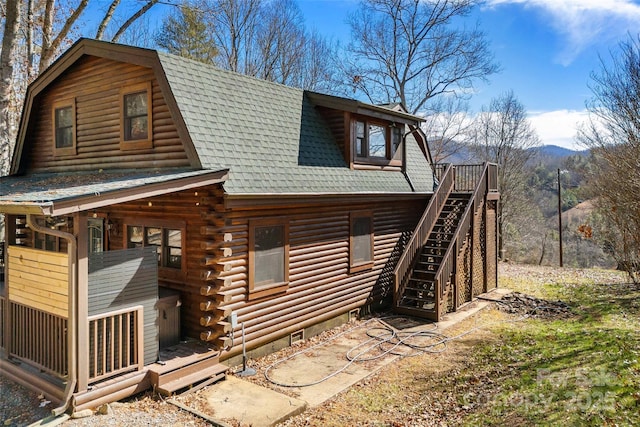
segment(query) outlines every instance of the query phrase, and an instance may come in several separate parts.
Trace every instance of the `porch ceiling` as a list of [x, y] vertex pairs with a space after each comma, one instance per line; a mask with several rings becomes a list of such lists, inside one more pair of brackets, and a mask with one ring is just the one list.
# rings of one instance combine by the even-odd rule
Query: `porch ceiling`
[[210, 185], [226, 181], [229, 170], [214, 171], [210, 170], [180, 170], [171, 172], [143, 171], [95, 172], [75, 173], [35, 174], [23, 176], [0, 177], [0, 213], [21, 214], [40, 214], [50, 216], [55, 216], [94, 209], [118, 203]]

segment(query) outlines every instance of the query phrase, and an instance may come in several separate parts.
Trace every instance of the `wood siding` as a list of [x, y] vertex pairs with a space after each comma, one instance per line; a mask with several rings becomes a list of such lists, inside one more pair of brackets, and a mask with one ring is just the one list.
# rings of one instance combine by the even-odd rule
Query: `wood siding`
[[158, 299], [157, 268], [157, 257], [154, 247], [148, 247], [97, 253], [89, 255], [88, 300], [88, 312], [89, 316], [108, 313], [140, 305], [144, 307], [144, 364], [156, 362], [158, 355], [158, 312], [156, 307]]
[[[25, 142], [24, 165], [27, 172], [62, 172], [95, 170], [116, 168], [123, 169], [178, 167], [189, 166], [189, 162], [167, 104], [151, 69], [95, 57], [83, 57], [45, 90], [34, 102]], [[153, 149], [120, 150], [120, 91], [124, 86], [152, 81], [152, 96], [153, 100], [152, 119]], [[52, 109], [55, 102], [63, 99], [75, 99], [76, 121], [76, 155], [54, 156]]]
[[68, 318], [68, 255], [64, 253], [57, 253], [14, 246], [8, 246], [8, 296], [10, 301], [14, 302], [65, 318]]
[[201, 235], [202, 227], [207, 226], [206, 216], [218, 200], [216, 194], [222, 195], [221, 187], [217, 186], [207, 189], [199, 189], [195, 191], [185, 191], [112, 206], [100, 211], [106, 214], [112, 226], [109, 234], [108, 245], [109, 250], [125, 249], [126, 225], [139, 225], [180, 223], [184, 228], [186, 246], [183, 251], [185, 270], [181, 271], [164, 268], [158, 268], [159, 285], [179, 292], [181, 301], [181, 320], [182, 336], [198, 337], [202, 329], [200, 322], [203, 313], [199, 307], [202, 301], [201, 288], [207, 285], [206, 274], [206, 263], [215, 251], [205, 249], [211, 242]]
[[[100, 212], [106, 214], [111, 225], [109, 250], [123, 249], [127, 224], [145, 225], [160, 222], [183, 222], [186, 246], [182, 249], [186, 271], [180, 272], [159, 268], [159, 285], [180, 291], [182, 335], [200, 338], [219, 348], [230, 345], [228, 316], [235, 311], [239, 322], [244, 322], [248, 348], [259, 346], [303, 328], [362, 306], [391, 300], [393, 289], [393, 269], [404, 243], [413, 229], [428, 200], [423, 196], [396, 199], [386, 196], [359, 198], [336, 196], [335, 200], [318, 202], [311, 198], [292, 202], [284, 206], [261, 202], [251, 203], [246, 207], [231, 210], [225, 208], [222, 187], [214, 186], [208, 188], [182, 192], [112, 206]], [[288, 222], [290, 247], [289, 284], [286, 292], [253, 300], [248, 300], [249, 221], [259, 219], [282, 219]], [[371, 269], [349, 274], [349, 213], [368, 211], [373, 213], [374, 237], [374, 264]], [[237, 339], [233, 348], [222, 354], [223, 359], [240, 353], [240, 343]], [[240, 336], [239, 325], [234, 335]]]
[[[229, 327], [223, 316], [236, 312], [239, 324], [244, 322], [247, 347], [254, 348], [319, 322], [367, 304], [379, 303], [386, 298], [390, 301], [393, 291], [393, 269], [403, 246], [424, 208], [426, 200], [385, 202], [378, 199], [360, 203], [343, 199], [333, 203], [321, 205], [310, 203], [305, 206], [294, 206], [278, 209], [261, 208], [252, 210], [229, 211], [221, 215], [226, 226], [219, 228], [218, 241], [222, 241], [221, 247], [231, 249], [232, 255], [226, 258], [219, 258], [220, 270], [211, 272], [216, 288], [214, 296], [220, 301], [220, 295], [226, 296], [229, 302], [218, 302], [217, 311], [219, 317], [203, 323], [210, 325], [211, 330], [200, 337], [227, 346], [229, 341], [222, 338]], [[286, 292], [253, 301], [247, 300], [248, 250], [248, 224], [251, 219], [270, 218], [285, 218], [289, 225], [289, 285]], [[349, 273], [349, 214], [360, 211], [372, 211], [374, 230], [374, 264], [372, 268], [354, 273]], [[234, 347], [221, 357], [229, 357], [240, 352], [240, 342], [236, 340]]]

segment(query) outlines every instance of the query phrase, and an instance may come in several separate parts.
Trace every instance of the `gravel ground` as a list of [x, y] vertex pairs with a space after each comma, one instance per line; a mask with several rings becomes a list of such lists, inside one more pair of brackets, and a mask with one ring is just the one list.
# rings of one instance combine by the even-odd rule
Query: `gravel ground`
[[0, 374], [0, 421], [6, 426], [19, 426], [28, 425], [35, 421], [43, 418], [49, 415], [51, 410], [51, 404], [39, 397], [37, 393], [32, 392], [17, 384], [7, 379]]
[[[107, 414], [98, 414], [85, 418], [73, 419], [65, 422], [63, 426], [116, 426], [123, 427], [132, 426], [206, 426], [211, 425], [202, 418], [181, 409], [150, 393], [146, 393], [109, 405]], [[49, 415], [52, 407], [37, 395], [10, 381], [0, 374], [0, 425], [11, 426], [26, 426]], [[500, 264], [500, 275], [505, 278], [525, 281], [532, 286], [525, 291], [535, 296], [535, 285], [556, 280], [567, 280], [567, 272], [575, 275], [577, 282], [586, 278], [592, 279], [597, 283], [611, 283], [620, 281], [620, 273], [601, 270], [577, 270], [563, 269], [561, 273], [553, 268], [504, 264]], [[258, 375], [244, 378], [258, 384], [295, 397], [295, 393], [291, 389], [277, 387], [267, 381], [263, 375], [265, 368], [276, 361], [358, 325], [351, 323], [334, 329], [262, 358], [250, 361], [250, 366], [257, 370]], [[399, 420], [398, 425], [448, 425], [455, 420], [454, 414], [461, 412], [454, 391], [448, 394], [444, 393], [435, 400], [439, 406], [430, 406], [437, 409], [436, 414], [431, 414], [428, 422], [424, 420]], [[328, 425], [323, 420], [324, 409], [340, 404], [343, 395], [339, 395], [320, 406], [308, 410], [303, 414], [293, 418], [283, 424], [288, 427]], [[432, 355], [439, 361], [433, 366], [441, 366], [445, 369], [450, 369], [449, 362], [464, 357], [465, 351], [473, 344], [466, 344], [463, 338], [443, 353]], [[178, 401], [215, 419], [199, 391], [177, 397]], [[379, 373], [353, 386], [357, 388], [370, 386], [381, 380]], [[235, 427], [240, 427], [240, 423], [233, 420], [221, 420]], [[469, 340], [479, 339], [479, 335], [475, 334]], [[238, 367], [229, 370], [235, 371]]]

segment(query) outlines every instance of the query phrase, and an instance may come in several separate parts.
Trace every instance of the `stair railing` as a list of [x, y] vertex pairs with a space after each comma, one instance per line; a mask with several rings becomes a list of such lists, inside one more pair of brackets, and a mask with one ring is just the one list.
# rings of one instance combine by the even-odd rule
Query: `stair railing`
[[394, 270], [395, 285], [394, 300], [394, 305], [397, 305], [401, 294], [404, 290], [407, 281], [410, 276], [411, 268], [415, 263], [416, 257], [423, 247], [432, 231], [437, 220], [454, 186], [455, 180], [455, 169], [450, 163], [439, 178], [440, 182], [428, 204], [401, 256]]
[[435, 307], [436, 311], [436, 318], [440, 319], [443, 309], [442, 305], [446, 301], [448, 290], [447, 284], [455, 270], [457, 257], [459, 249], [463, 246], [465, 238], [471, 227], [471, 221], [475, 212], [476, 208], [485, 197], [490, 190], [489, 170], [495, 170], [495, 164], [485, 163], [477, 182], [474, 191], [453, 235], [452, 240], [443, 257], [443, 259], [434, 277], [434, 288], [436, 299]]

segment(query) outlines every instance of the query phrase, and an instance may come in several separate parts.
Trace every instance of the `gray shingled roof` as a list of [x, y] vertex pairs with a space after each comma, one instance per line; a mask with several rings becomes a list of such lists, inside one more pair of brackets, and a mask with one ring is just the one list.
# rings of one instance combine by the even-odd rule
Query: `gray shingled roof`
[[[229, 194], [268, 193], [400, 193], [413, 191], [409, 182], [402, 172], [363, 170], [350, 170], [327, 124], [302, 90], [260, 80], [220, 69], [194, 61], [159, 52], [159, 57], [176, 102], [182, 114], [203, 168], [230, 170], [229, 179], [223, 186]], [[431, 192], [433, 188], [431, 168], [414, 139], [409, 136], [407, 150], [407, 174], [415, 190], [419, 192]]]
[[88, 197], [106, 196], [117, 193], [121, 194], [125, 191], [138, 190], [144, 195], [145, 189], [154, 184], [159, 184], [163, 188], [168, 188], [173, 184], [181, 184], [190, 179], [200, 180], [206, 176], [211, 176], [212, 170], [191, 170], [155, 171], [146, 170], [144, 171], [113, 171], [69, 173], [64, 174], [56, 173], [48, 173], [34, 174], [27, 176], [5, 176], [0, 179], [0, 205], [5, 203], [14, 205], [27, 204], [53, 207], [62, 202]]

